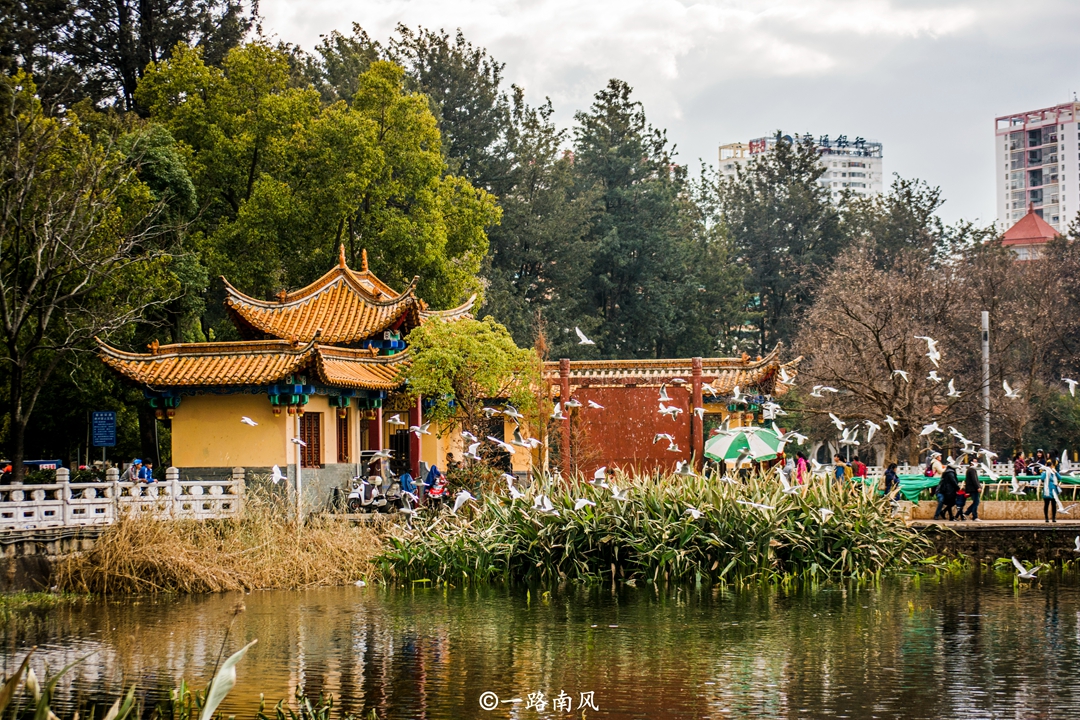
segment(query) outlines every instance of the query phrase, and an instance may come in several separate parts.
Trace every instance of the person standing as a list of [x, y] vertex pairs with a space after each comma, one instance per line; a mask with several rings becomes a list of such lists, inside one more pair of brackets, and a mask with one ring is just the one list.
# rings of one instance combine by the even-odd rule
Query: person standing
[[839, 453], [834, 455], [834, 481], [841, 484], [845, 479], [848, 467]]
[[978, 508], [980, 501], [981, 486], [978, 473], [976, 461], [972, 461], [968, 467], [965, 475], [964, 490], [971, 504], [966, 513], [973, 521], [979, 521], [978, 514]]
[[802, 451], [798, 451], [796, 459], [796, 482], [801, 485], [806, 483], [808, 472], [808, 467], [805, 454]]
[[864, 479], [867, 477], [868, 470], [866, 465], [860, 460], [859, 456], [854, 456], [852, 464], [852, 469], [854, 477]]
[[899, 478], [896, 471], [897, 467], [897, 463], [890, 463], [884, 474], [884, 496], [888, 499], [893, 499], [893, 495], [899, 488]]
[[1056, 523], [1057, 501], [1056, 496], [1059, 490], [1060, 477], [1056, 471], [1054, 461], [1051, 459], [1046, 460], [1044, 469], [1041, 476], [1042, 484], [1042, 494], [1044, 502], [1044, 521], [1048, 523], [1052, 522]]
[[1023, 475], [1026, 473], [1027, 463], [1022, 450], [1015, 455], [1013, 462], [1013, 473], [1017, 476]]
[[120, 481], [125, 482], [139, 482], [140, 478], [140, 473], [142, 469], [142, 461], [138, 458], [134, 458], [131, 464], [128, 466], [120, 477]]

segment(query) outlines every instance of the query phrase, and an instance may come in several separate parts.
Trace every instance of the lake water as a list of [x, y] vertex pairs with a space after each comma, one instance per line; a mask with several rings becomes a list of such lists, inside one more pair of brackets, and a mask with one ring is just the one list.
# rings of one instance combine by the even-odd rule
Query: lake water
[[[262, 692], [270, 706], [300, 690], [333, 693], [337, 705], [357, 713], [375, 710], [379, 718], [527, 718], [583, 717], [608, 718], [1080, 718], [1080, 585], [1074, 575], [1015, 588], [1010, 574], [985, 572], [940, 579], [892, 578], [875, 587], [789, 592], [770, 590], [725, 593], [708, 589], [569, 589], [545, 595], [518, 590], [389, 589], [378, 587], [263, 592], [166, 600], [109, 600], [21, 616], [4, 623], [3, 661], [9, 673], [15, 659], [37, 644], [37, 672], [95, 653], [62, 680], [63, 716], [135, 682], [148, 707], [181, 677], [201, 688], [211, 671], [231, 622], [226, 653], [257, 637], [258, 643], [238, 667], [239, 681], [223, 708], [241, 718], [253, 718]], [[494, 693], [499, 702], [494, 711], [481, 708], [481, 693]], [[571, 699], [572, 712], [552, 709], [561, 692]], [[533, 693], [544, 693], [544, 711], [526, 705]], [[579, 707], [588, 691], [599, 711]], [[238, 598], [247, 610], [232, 618]]]

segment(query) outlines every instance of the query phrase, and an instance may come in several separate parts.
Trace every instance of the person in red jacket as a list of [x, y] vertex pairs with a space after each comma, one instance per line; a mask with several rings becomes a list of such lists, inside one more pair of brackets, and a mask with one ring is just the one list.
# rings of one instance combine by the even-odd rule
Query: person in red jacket
[[854, 477], [866, 478], [868, 470], [866, 465], [860, 460], [859, 456], [854, 456], [852, 463], [852, 469]]

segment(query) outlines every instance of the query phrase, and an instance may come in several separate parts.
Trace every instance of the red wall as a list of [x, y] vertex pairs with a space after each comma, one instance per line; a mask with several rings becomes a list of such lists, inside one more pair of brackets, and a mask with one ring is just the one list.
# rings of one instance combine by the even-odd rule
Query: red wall
[[[678, 460], [690, 460], [691, 450], [690, 395], [688, 385], [667, 388], [671, 400], [663, 404], [680, 408], [684, 411], [675, 419], [659, 413], [659, 389], [654, 387], [613, 387], [579, 388], [572, 396], [584, 405], [573, 410], [574, 438], [584, 446], [576, 449], [574, 455], [583, 474], [590, 475], [600, 466], [648, 471], [659, 468], [672, 470]], [[672, 434], [680, 452], [669, 452], [667, 440], [652, 443], [656, 433]], [[586, 405], [589, 399], [603, 406], [604, 410], [591, 409]]]

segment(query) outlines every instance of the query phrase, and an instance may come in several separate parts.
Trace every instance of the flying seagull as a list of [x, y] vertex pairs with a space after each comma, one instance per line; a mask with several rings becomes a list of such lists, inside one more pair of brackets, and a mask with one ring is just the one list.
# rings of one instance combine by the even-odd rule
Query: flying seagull
[[932, 434], [941, 432], [942, 430], [938, 423], [936, 421], [925, 425], [920, 433], [920, 436], [927, 436]]
[[495, 408], [486, 406], [482, 410], [486, 417], [490, 418], [501, 413], [501, 411]]
[[1003, 387], [1005, 391], [1005, 397], [1012, 399], [1019, 399], [1020, 395], [1020, 391], [1012, 389], [1007, 380], [1003, 380]]
[[590, 409], [605, 410], [604, 406], [603, 406], [596, 402], [592, 400], [587, 400], [587, 404]]
[[904, 370], [894, 370], [892, 375], [897, 375], [901, 377], [906, 382], [910, 382], [910, 373]]
[[595, 486], [606, 487], [606, 473], [607, 469], [606, 466], [601, 466], [595, 471], [592, 479], [588, 482]]
[[278, 465], [274, 465], [271, 469], [271, 479], [274, 484], [277, 484], [281, 481], [286, 479], [286, 476], [282, 472]]
[[666, 390], [666, 385], [662, 385], [660, 390], [659, 399], [660, 402], [670, 402], [671, 399]]
[[678, 415], [683, 412], [682, 408], [674, 406], [666, 406], [661, 403], [660, 405], [659, 412], [664, 415], [669, 415], [672, 419], [676, 419]]
[[858, 432], [856, 428], [853, 433], [851, 428], [844, 428], [841, 438], [838, 442], [839, 445], [844, 446], [848, 446], [853, 445], [857, 446], [861, 444], [857, 438]]
[[594, 501], [584, 498], [578, 498], [575, 502], [574, 508], [575, 512], [581, 511], [584, 507], [589, 506], [595, 507], [597, 505]]
[[245, 424], [254, 427], [258, 425], [258, 423], [250, 418], [246, 416], [242, 416], [240, 421]]
[[776, 507], [763, 504], [739, 499], [735, 501], [739, 504], [749, 506], [763, 510], [774, 510]]
[[505, 451], [509, 454], [513, 455], [515, 451], [513, 445], [509, 443], [503, 441], [491, 436], [487, 436], [487, 440], [495, 444]]
[[889, 427], [891, 431], [895, 432], [896, 426], [897, 428], [898, 423], [891, 415], [887, 415], [884, 420], [884, 421]]
[[477, 461], [483, 460], [478, 453], [479, 448], [481, 443], [479, 441], [473, 443], [469, 445], [467, 450], [464, 454], [464, 457]]
[[689, 515], [695, 521], [699, 519], [703, 514], [700, 510], [692, 506], [689, 506], [684, 510], [683, 515]]
[[939, 362], [941, 355], [937, 348], [937, 341], [927, 336], [915, 336], [915, 339], [923, 340], [927, 342], [928, 348], [927, 356], [937, 368]]
[[813, 397], [819, 398], [823, 397], [822, 392], [838, 393], [839, 391], [835, 388], [828, 386], [820, 385], [816, 385], [812, 387], [812, 392], [809, 394]]
[[948, 390], [947, 397], [959, 398], [961, 396], [961, 392], [956, 389], [954, 379], [950, 379], [948, 383]]
[[307, 443], [298, 437], [294, 437], [289, 440], [295, 444], [302, 447], [306, 447]]
[[478, 438], [473, 434], [466, 430], [462, 430], [460, 434], [464, 438], [472, 442], [477, 442]]
[[1073, 551], [1076, 553], [1080, 553], [1080, 535], [1078, 535], [1075, 539], [1075, 545]]
[[452, 514], [456, 514], [466, 502], [476, 499], [468, 490], [463, 489], [456, 495], [454, 503], [451, 509]]
[[430, 425], [430, 421], [429, 423], [425, 423], [419, 426], [409, 426], [408, 431], [418, 438], [422, 435], [431, 435], [428, 429]]
[[838, 430], [843, 431], [845, 428], [846, 423], [838, 418], [834, 413], [830, 412], [829, 415], [831, 422], [835, 425]]
[[609, 489], [611, 490], [612, 494], [612, 499], [622, 501], [628, 501], [629, 499], [630, 487], [620, 491], [615, 485], [611, 485]]
[[1011, 558], [1014, 566], [1017, 570], [1019, 579], [1036, 580], [1036, 572], [1042, 567], [1041, 564], [1036, 566], [1029, 570], [1014, 557]]
[[830, 509], [822, 506], [819, 510], [823, 523], [828, 521], [831, 516], [836, 513]]
[[794, 385], [794, 378], [789, 375], [785, 368], [781, 366], [779, 370], [780, 374], [780, 380], [782, 384], [789, 385]]
[[1078, 381], [1068, 378], [1062, 378], [1063, 382], [1064, 382], [1068, 385], [1069, 391], [1071, 396], [1075, 397], [1075, 393]]
[[394, 414], [387, 420], [388, 424], [396, 426], [406, 426], [408, 422], [406, 422], [401, 419], [399, 414]]
[[382, 449], [373, 453], [371, 459], [373, 460], [380, 459], [385, 459], [389, 460], [393, 456], [394, 452], [392, 449]]
[[575, 398], [571, 397], [571, 398], [567, 400], [564, 404], [564, 408], [577, 408], [582, 407], [582, 403]]
[[567, 419], [567, 416], [563, 414], [562, 409], [561, 403], [556, 403], [554, 407], [553, 412], [551, 416], [552, 419], [561, 420]]
[[782, 492], [789, 495], [797, 493], [799, 489], [797, 486], [792, 486], [788, 480], [787, 476], [783, 472], [779, 472], [779, 477], [782, 487]]
[[669, 444], [674, 444], [674, 439], [672, 435], [667, 433], [657, 433], [654, 437], [653, 443], [656, 443], [663, 439], [667, 440]]
[[865, 424], [867, 428], [866, 441], [868, 444], [871, 442], [874, 435], [877, 431], [881, 429], [881, 426], [867, 419], [864, 424]]
[[931, 370], [928, 375], [927, 379], [936, 383], [942, 382], [943, 378], [938, 374], [937, 370]]
[[504, 415], [512, 418], [516, 421], [520, 421], [524, 417], [517, 409], [510, 405], [506, 405], [505, 409], [502, 412]]
[[595, 342], [590, 339], [581, 331], [579, 327], [575, 327], [575, 332], [579, 340], [579, 345], [595, 345]]

